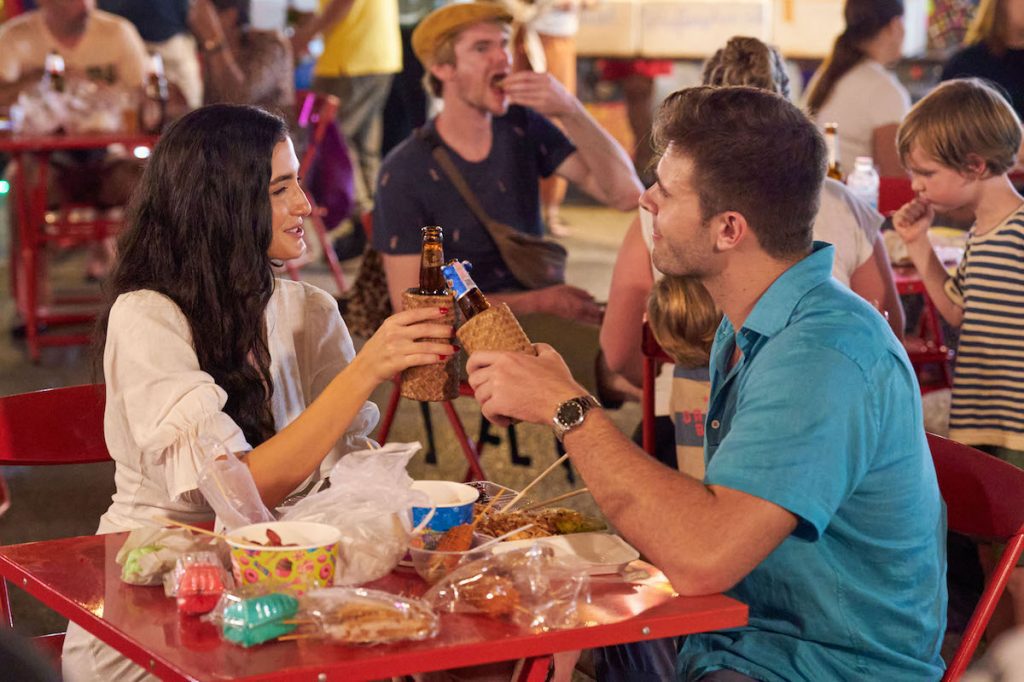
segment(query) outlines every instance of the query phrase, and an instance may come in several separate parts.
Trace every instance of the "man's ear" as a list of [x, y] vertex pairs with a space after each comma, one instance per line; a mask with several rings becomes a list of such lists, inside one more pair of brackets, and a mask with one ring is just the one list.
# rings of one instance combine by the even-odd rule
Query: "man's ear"
[[715, 232], [715, 246], [718, 251], [726, 251], [735, 249], [752, 234], [744, 215], [736, 211], [725, 211], [711, 218], [711, 225]]
[[430, 66], [430, 73], [436, 78], [443, 83], [451, 79], [453, 73], [455, 68], [453, 64], [434, 64]]

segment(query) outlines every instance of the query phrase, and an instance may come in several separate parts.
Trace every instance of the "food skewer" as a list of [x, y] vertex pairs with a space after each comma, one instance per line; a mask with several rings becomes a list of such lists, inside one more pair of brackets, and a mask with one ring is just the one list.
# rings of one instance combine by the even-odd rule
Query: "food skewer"
[[589, 489], [585, 487], [562, 494], [544, 501], [531, 504], [521, 509], [520, 512], [523, 513], [531, 511], [558, 502], [586, 493], [589, 493]]
[[171, 525], [186, 529], [193, 532], [210, 536], [226, 541], [228, 539], [225, 535], [166, 517], [160, 516], [153, 516], [151, 520], [166, 525]]
[[535, 486], [552, 471], [565, 461], [568, 456], [568, 452], [560, 457], [517, 494], [501, 511], [508, 512], [524, 497], [527, 492]]

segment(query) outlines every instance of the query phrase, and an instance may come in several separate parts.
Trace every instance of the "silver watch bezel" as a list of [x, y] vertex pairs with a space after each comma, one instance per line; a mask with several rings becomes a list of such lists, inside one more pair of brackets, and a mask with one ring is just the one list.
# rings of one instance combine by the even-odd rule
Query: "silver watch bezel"
[[[591, 409], [601, 407], [599, 400], [588, 394], [572, 398], [561, 403], [557, 406], [552, 421], [555, 434], [560, 442], [564, 440], [565, 434], [582, 424]], [[570, 423], [562, 420], [562, 415], [563, 409], [571, 405], [578, 407], [579, 411], [579, 416]]]

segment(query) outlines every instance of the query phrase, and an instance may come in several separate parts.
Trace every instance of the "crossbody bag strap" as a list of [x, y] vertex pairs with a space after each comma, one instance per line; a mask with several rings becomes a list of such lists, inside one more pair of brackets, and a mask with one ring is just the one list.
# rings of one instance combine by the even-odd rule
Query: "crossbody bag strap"
[[436, 131], [427, 129], [426, 125], [417, 131], [417, 136], [431, 146], [431, 155], [454, 186], [474, 215], [494, 237], [495, 230], [501, 230], [486, 212], [445, 149]]

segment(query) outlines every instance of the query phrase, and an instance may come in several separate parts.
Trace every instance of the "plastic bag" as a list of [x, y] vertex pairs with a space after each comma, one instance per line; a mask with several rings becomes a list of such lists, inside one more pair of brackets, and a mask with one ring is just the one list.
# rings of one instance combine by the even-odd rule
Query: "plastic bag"
[[422, 598], [435, 610], [460, 613], [477, 613], [496, 618], [506, 618], [534, 631], [543, 631], [580, 626], [579, 605], [590, 601], [590, 582], [585, 567], [556, 559], [551, 548], [536, 544], [528, 548], [489, 556], [461, 566], [427, 591]]
[[163, 580], [164, 574], [172, 569], [180, 556], [189, 552], [211, 549], [217, 545], [217, 540], [204, 537], [196, 537], [186, 530], [146, 527], [132, 530], [116, 556], [115, 562], [123, 567], [121, 578], [124, 582], [137, 585], [159, 585]]
[[296, 630], [295, 617], [299, 609], [299, 602], [296, 597], [282, 593], [253, 594], [248, 591], [230, 591], [224, 593], [216, 607], [205, 619], [218, 626], [224, 639], [247, 648], [272, 640]]
[[407, 462], [421, 448], [418, 443], [391, 443], [381, 448], [350, 453], [339, 460], [330, 473], [330, 487], [306, 497], [284, 511], [281, 520], [310, 521], [329, 524], [340, 529], [342, 533], [339, 562], [335, 576], [335, 585], [361, 584], [381, 577], [393, 570], [406, 552], [412, 527], [410, 509], [414, 506], [430, 506], [426, 494], [411, 489], [412, 480], [406, 471]]
[[422, 640], [435, 636], [439, 628], [439, 618], [425, 602], [375, 590], [344, 588], [328, 588], [309, 593], [303, 600], [303, 610], [314, 620], [321, 635], [334, 641], [352, 644], [377, 644], [409, 640]]
[[179, 557], [174, 568], [165, 575], [164, 582], [165, 593], [176, 598], [179, 613], [190, 615], [196, 615], [209, 612], [215, 607], [226, 589], [232, 586], [231, 577], [216, 553], [209, 551], [188, 552]]
[[207, 502], [217, 515], [217, 526], [230, 530], [250, 524], [268, 522], [276, 520], [263, 503], [248, 467], [221, 442], [207, 437], [202, 437], [199, 442], [200, 447], [206, 455], [206, 462], [199, 476], [198, 487]]

